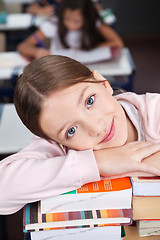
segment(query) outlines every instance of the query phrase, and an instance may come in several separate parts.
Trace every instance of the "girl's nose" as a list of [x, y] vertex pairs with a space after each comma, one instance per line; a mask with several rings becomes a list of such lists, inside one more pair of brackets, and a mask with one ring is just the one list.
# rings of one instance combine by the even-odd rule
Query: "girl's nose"
[[89, 125], [88, 127], [88, 131], [89, 135], [95, 137], [101, 135], [103, 135], [105, 132], [105, 126], [103, 118], [99, 118], [99, 117], [95, 119], [93, 118], [91, 119], [88, 125]]

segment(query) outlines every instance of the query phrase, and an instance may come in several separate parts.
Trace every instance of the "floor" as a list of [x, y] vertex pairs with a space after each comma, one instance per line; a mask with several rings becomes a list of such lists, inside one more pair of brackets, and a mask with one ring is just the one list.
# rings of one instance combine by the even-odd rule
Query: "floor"
[[[145, 93], [146, 92], [156, 92], [160, 93], [160, 36], [152, 37], [146, 37], [144, 36], [139, 38], [131, 37], [127, 38], [127, 37], [124, 38], [125, 44], [130, 50], [133, 59], [136, 66], [136, 72], [134, 84], [134, 92], [141, 94]], [[22, 214], [22, 210], [19, 211], [19, 212], [9, 216], [6, 216], [5, 221], [6, 219], [7, 234], [9, 235], [4, 238], [2, 238], [1, 234], [2, 234], [0, 229], [0, 239], [3, 240], [24, 240], [23, 231]]]

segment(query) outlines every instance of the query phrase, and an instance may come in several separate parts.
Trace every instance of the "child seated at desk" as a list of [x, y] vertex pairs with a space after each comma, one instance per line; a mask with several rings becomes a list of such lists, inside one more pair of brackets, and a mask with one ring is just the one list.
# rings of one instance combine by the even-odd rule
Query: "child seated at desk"
[[0, 214], [10, 214], [16, 212], [27, 203], [37, 201], [41, 199], [73, 190], [80, 187], [87, 182], [98, 181], [102, 178], [112, 178], [128, 176], [145, 176], [160, 175], [160, 94], [153, 94], [139, 95], [129, 92], [113, 96], [113, 90], [107, 80], [96, 71], [91, 72], [87, 67], [76, 61], [67, 57], [51, 55], [34, 60], [25, 68], [23, 73], [19, 78], [16, 87], [14, 101], [17, 112], [23, 122], [37, 137], [25, 148], [21, 151], [5, 159], [0, 162], [0, 194], [0, 210]]
[[34, 2], [34, 3], [27, 7], [26, 12], [29, 13], [33, 14], [34, 15], [44, 15], [48, 16], [52, 15], [57, 12], [58, 9], [60, 5], [61, 0], [38, 0]]
[[[33, 34], [21, 43], [19, 44], [17, 48], [20, 53], [27, 58], [31, 60], [33, 59], [52, 54], [65, 55], [73, 58], [84, 63], [90, 60], [91, 58], [92, 62], [97, 61], [97, 56], [95, 53], [93, 56], [93, 50], [102, 48], [106, 45], [107, 49], [102, 50], [103, 54], [106, 54], [106, 59], [114, 57], [120, 54], [119, 50], [123, 47], [123, 42], [119, 35], [110, 27], [104, 24], [96, 9], [95, 8], [94, 3], [90, 0], [62, 0], [58, 13], [57, 18], [54, 17], [47, 21]], [[47, 38], [51, 39], [50, 50], [46, 49], [42, 42]]]

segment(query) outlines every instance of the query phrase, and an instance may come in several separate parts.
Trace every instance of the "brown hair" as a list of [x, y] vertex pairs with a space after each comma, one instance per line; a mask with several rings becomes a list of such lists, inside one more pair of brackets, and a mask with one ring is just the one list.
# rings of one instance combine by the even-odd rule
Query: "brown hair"
[[18, 114], [20, 118], [24, 124], [32, 133], [49, 141], [52, 140], [43, 132], [39, 123], [39, 119], [41, 112], [42, 105], [45, 98], [55, 91], [65, 88], [80, 82], [84, 82], [93, 81], [92, 73], [87, 67], [73, 59], [67, 57], [54, 55], [51, 55], [36, 59], [29, 64], [25, 67], [23, 72], [18, 79], [14, 95], [14, 103]]
[[82, 15], [84, 20], [84, 23], [82, 28], [81, 45], [81, 49], [85, 50], [89, 50], [94, 48], [99, 44], [105, 41], [104, 37], [102, 35], [99, 31], [97, 27], [97, 23], [99, 22], [103, 23], [103, 21], [101, 17], [95, 7], [95, 2], [94, 4], [92, 0], [63, 0], [60, 5], [60, 7], [58, 10], [58, 20], [59, 18], [58, 25], [58, 30], [61, 41], [63, 45], [67, 48], [69, 48], [69, 47], [66, 41], [66, 37], [68, 30], [65, 26], [63, 21], [64, 17], [64, 13], [66, 9], [77, 10], [81, 10]]

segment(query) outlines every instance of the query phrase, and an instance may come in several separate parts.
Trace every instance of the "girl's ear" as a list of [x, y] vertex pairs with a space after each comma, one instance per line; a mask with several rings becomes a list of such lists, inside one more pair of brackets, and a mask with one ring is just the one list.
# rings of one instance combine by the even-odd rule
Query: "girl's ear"
[[93, 70], [92, 74], [95, 79], [99, 81], [100, 80], [106, 80], [100, 73], [95, 70]]
[[113, 94], [113, 90], [111, 86], [109, 81], [105, 79], [102, 75], [95, 70], [93, 70], [92, 74], [96, 81], [97, 80], [98, 81], [103, 80], [101, 81], [106, 80], [102, 83], [103, 85], [111, 95]]

